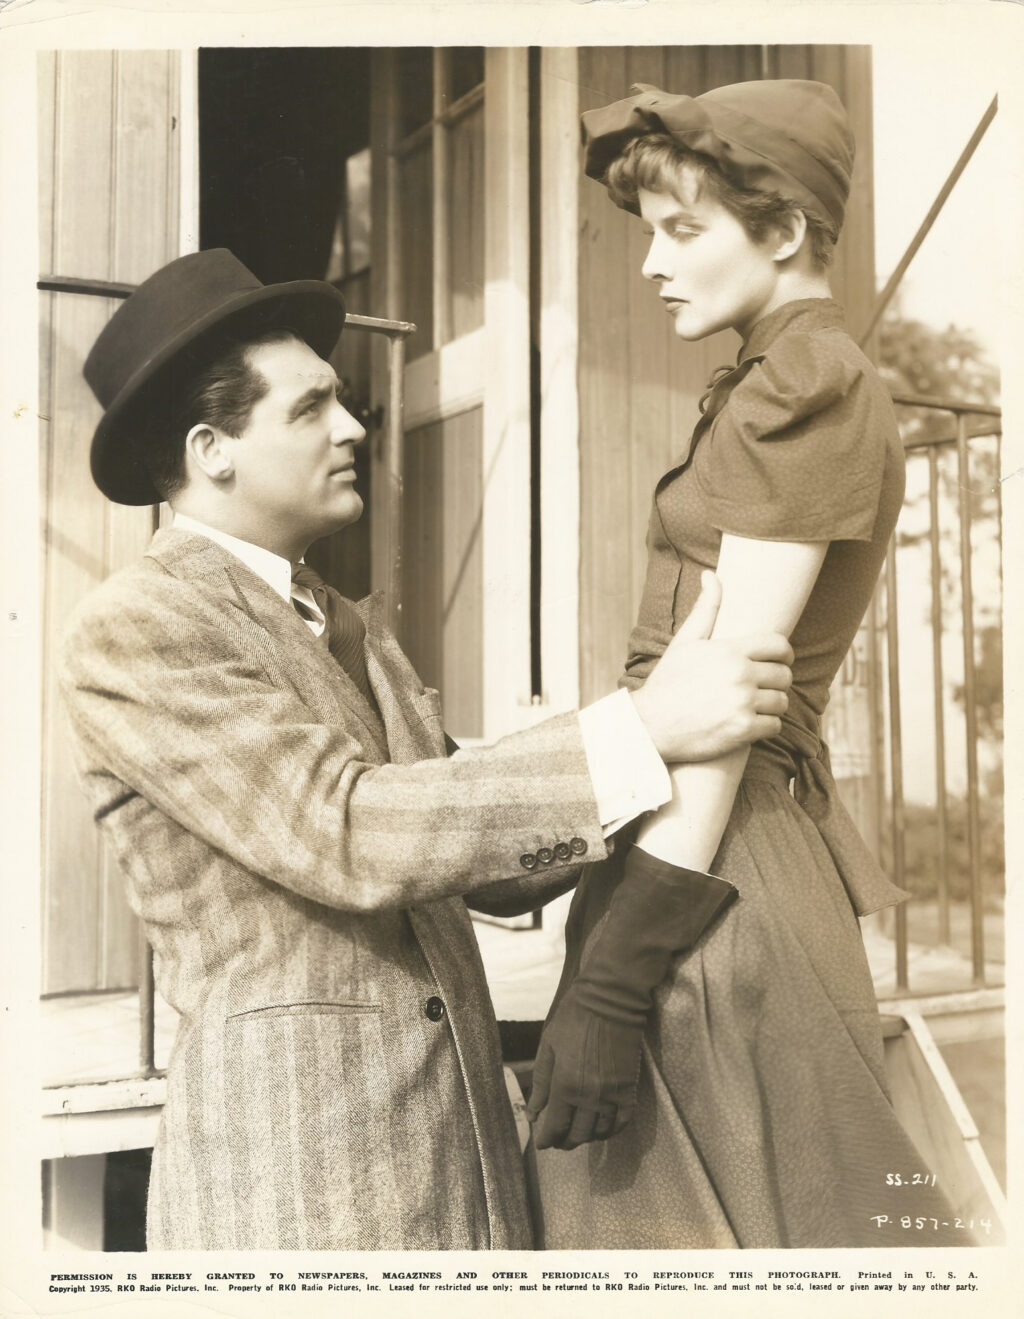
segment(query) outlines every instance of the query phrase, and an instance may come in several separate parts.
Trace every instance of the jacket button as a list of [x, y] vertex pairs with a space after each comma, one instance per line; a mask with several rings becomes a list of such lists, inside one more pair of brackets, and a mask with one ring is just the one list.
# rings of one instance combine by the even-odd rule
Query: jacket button
[[585, 840], [579, 837], [574, 837], [570, 843], [570, 847], [573, 854], [579, 856], [585, 854], [588, 849], [588, 846]]
[[561, 861], [565, 861], [572, 855], [572, 851], [570, 845], [562, 841], [555, 844], [554, 853], [555, 857]]
[[444, 1015], [445, 1009], [443, 1001], [438, 996], [432, 996], [426, 1001], [425, 1008], [425, 1014], [431, 1021], [439, 1021]]
[[528, 852], [523, 854], [520, 858], [520, 863], [524, 869], [531, 870], [537, 867], [537, 855]]
[[545, 847], [538, 849], [537, 860], [543, 865], [550, 865], [554, 858], [554, 851], [550, 848]]

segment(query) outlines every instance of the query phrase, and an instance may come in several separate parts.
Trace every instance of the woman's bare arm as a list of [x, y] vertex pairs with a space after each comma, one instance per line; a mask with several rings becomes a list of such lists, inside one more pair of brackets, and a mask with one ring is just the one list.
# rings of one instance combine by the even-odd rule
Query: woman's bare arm
[[[813, 543], [758, 541], [724, 533], [716, 572], [722, 584], [722, 603], [713, 633], [715, 638], [730, 638], [761, 630], [774, 630], [788, 636], [798, 621], [813, 588], [828, 548], [826, 541]], [[720, 844], [750, 750], [743, 748], [715, 761], [672, 766], [673, 799], [641, 826], [636, 843], [649, 853], [671, 863], [700, 871], [708, 871]]]

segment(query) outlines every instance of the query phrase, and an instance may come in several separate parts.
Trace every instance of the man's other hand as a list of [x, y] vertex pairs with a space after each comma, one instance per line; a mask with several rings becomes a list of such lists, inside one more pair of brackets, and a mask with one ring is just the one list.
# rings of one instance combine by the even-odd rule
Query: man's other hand
[[710, 639], [721, 602], [721, 585], [712, 571], [703, 572], [701, 595], [642, 687], [632, 694], [633, 703], [665, 762], [691, 762], [719, 758], [741, 746], [780, 734], [782, 714], [787, 710], [793, 652], [786, 637], [776, 632], [725, 640]]

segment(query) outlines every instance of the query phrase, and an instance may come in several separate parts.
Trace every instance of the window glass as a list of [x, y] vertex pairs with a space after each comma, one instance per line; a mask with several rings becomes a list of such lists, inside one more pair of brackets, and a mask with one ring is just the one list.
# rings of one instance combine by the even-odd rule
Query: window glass
[[423, 48], [409, 47], [398, 50], [398, 75], [397, 88], [399, 103], [400, 138], [406, 138], [417, 129], [431, 121], [433, 108], [433, 49], [428, 47]]
[[484, 81], [484, 49], [480, 47], [456, 47], [451, 52], [451, 68], [450, 99], [455, 102], [472, 89]]
[[371, 153], [368, 147], [351, 156], [345, 162], [341, 199], [332, 240], [332, 245], [325, 279], [340, 285], [354, 276], [369, 269], [371, 258], [370, 236], [371, 232]]
[[371, 223], [370, 209], [371, 191], [371, 150], [367, 147], [347, 159], [345, 171], [345, 205], [347, 249], [345, 264], [345, 274], [352, 275], [369, 267], [371, 254], [370, 249]]
[[450, 338], [457, 338], [478, 328], [484, 323], [484, 131], [482, 105], [478, 105], [449, 128], [447, 196], [448, 221], [447, 300], [445, 323]]
[[410, 361], [433, 348], [433, 226], [432, 203], [432, 152], [429, 139], [399, 160], [399, 185], [398, 192], [401, 278], [398, 293], [397, 313], [400, 318], [415, 322], [418, 328], [408, 341], [407, 354]]

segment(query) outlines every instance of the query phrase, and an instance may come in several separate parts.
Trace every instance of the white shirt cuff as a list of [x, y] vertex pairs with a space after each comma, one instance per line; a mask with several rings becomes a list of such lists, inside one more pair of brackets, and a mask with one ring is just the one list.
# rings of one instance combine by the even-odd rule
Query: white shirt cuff
[[670, 776], [627, 691], [622, 689], [580, 710], [578, 717], [590, 775], [594, 789], [599, 819], [605, 838], [639, 815], [656, 809], [671, 799], [672, 787]]

